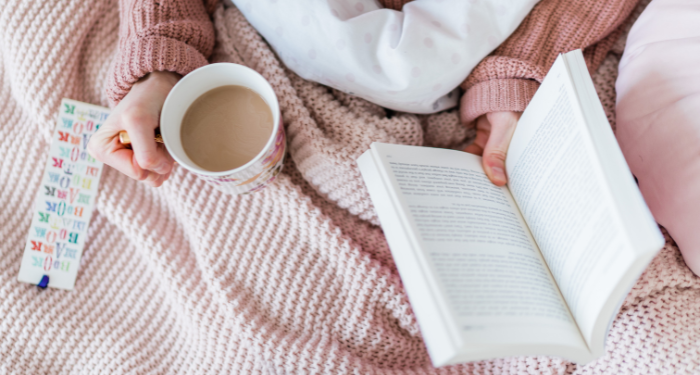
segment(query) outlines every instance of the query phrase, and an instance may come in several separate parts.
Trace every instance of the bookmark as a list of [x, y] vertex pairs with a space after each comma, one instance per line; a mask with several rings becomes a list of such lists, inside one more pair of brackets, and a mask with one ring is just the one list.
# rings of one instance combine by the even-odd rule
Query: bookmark
[[47, 281], [49, 287], [72, 290], [74, 286], [92, 212], [94, 208], [98, 185], [102, 170], [102, 164], [87, 153], [87, 144], [90, 138], [107, 118], [109, 114], [109, 109], [68, 99], [63, 99], [42, 180], [34, 205], [32, 223], [25, 247], [18, 279], [19, 281], [46, 287]]

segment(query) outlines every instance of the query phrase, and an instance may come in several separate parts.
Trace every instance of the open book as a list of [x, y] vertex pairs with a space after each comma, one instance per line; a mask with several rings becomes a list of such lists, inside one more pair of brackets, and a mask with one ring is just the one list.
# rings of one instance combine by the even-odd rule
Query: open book
[[615, 139], [589, 75], [582, 55], [579, 49], [559, 57], [519, 121], [507, 154], [506, 169], [509, 180], [507, 187], [498, 188], [487, 179], [478, 156], [453, 150], [374, 143], [357, 161], [368, 188], [434, 365], [438, 366], [497, 357], [528, 355], [553, 355], [584, 364], [602, 356], [608, 328], [633, 283], [664, 244], [664, 239], [644, 202]]

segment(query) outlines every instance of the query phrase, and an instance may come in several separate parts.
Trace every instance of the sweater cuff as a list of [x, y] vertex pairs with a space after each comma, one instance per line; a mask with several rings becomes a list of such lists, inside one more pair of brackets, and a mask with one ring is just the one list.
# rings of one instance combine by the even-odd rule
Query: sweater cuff
[[207, 58], [195, 48], [183, 42], [174, 39], [158, 36], [130, 39], [121, 45], [118, 52], [119, 56], [114, 65], [107, 89], [107, 94], [110, 104], [114, 106], [119, 103], [139, 79], [151, 72], [158, 71], [166, 71], [178, 73], [183, 76], [200, 67], [208, 64]]
[[537, 81], [525, 79], [495, 79], [478, 83], [470, 87], [463, 95], [461, 101], [461, 117], [464, 123], [470, 123], [482, 115], [490, 112], [507, 111], [522, 112], [527, 106], [540, 85]]

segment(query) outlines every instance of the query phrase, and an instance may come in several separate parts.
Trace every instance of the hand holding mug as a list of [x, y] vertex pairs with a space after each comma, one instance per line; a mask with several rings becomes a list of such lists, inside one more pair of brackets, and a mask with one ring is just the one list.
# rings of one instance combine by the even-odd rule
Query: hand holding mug
[[[159, 117], [164, 103], [170, 91], [180, 79], [179, 75], [169, 72], [152, 72], [134, 84], [131, 90], [115, 108], [103, 125], [92, 137], [88, 145], [88, 151], [93, 157], [114, 168], [134, 179], [143, 181], [154, 187], [158, 187], [169, 178], [174, 163], [173, 159], [163, 145], [155, 142], [154, 137], [154, 131], [159, 125]], [[122, 130], [127, 132], [131, 142], [131, 148], [125, 146], [119, 142], [119, 134]]]

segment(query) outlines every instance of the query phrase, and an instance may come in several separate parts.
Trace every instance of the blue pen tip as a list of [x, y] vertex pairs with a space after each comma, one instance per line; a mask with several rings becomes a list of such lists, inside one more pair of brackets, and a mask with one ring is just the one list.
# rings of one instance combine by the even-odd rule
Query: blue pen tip
[[37, 285], [40, 288], [44, 289], [48, 287], [49, 280], [49, 276], [48, 275], [44, 275], [41, 280]]

